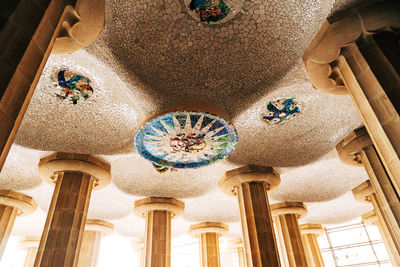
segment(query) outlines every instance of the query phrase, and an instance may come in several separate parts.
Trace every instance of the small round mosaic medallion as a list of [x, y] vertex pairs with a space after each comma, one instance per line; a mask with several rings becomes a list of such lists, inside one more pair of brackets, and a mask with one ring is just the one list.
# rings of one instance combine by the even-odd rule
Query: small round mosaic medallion
[[224, 23], [228, 21], [234, 17], [241, 9], [245, 1], [246, 0], [184, 0], [185, 5], [190, 15], [195, 19], [200, 22], [208, 24], [217, 24]]
[[59, 69], [55, 70], [52, 76], [52, 80], [56, 86], [56, 90], [55, 94], [58, 98], [72, 103], [73, 104], [77, 104], [78, 102], [87, 100], [93, 93], [93, 89], [91, 85], [91, 81], [87, 78], [81, 75], [71, 72], [66, 68], [62, 68], [64, 69]]
[[269, 124], [278, 124], [291, 119], [295, 117], [299, 114], [301, 110], [301, 106], [296, 98], [281, 98], [279, 99], [273, 100], [268, 103], [266, 108], [267, 110], [262, 115], [262, 119]]
[[233, 152], [237, 145], [238, 137], [236, 130], [230, 122], [219, 116], [205, 112], [191, 111], [178, 111], [164, 114], [153, 119], [144, 124], [137, 132], [134, 139], [134, 143], [137, 150], [140, 155], [157, 165], [170, 168], [197, 168], [209, 165], [227, 157]]

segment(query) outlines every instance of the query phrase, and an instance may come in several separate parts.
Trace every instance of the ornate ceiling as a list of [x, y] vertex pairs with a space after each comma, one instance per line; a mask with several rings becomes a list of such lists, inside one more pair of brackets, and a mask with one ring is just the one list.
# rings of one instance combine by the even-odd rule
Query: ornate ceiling
[[[51, 55], [37, 87], [6, 163], [0, 175], [0, 187], [24, 192], [34, 197], [41, 209], [33, 215], [17, 219], [15, 234], [24, 234], [24, 222], [40, 232], [52, 194], [52, 187], [41, 182], [36, 169], [39, 159], [51, 151], [58, 151], [93, 154], [109, 162], [112, 167], [112, 185], [93, 193], [89, 210], [89, 218], [98, 218], [114, 222], [117, 232], [129, 236], [143, 236], [143, 220], [133, 216], [133, 201], [145, 196], [177, 197], [186, 203], [184, 215], [174, 222], [175, 235], [183, 235], [190, 224], [203, 221], [221, 221], [231, 224], [230, 236], [240, 235], [238, 207], [236, 199], [224, 195], [216, 185], [225, 171], [247, 164], [276, 166], [281, 176], [281, 185], [269, 195], [272, 203], [288, 200], [305, 202], [309, 209], [309, 215], [302, 221], [318, 223], [337, 223], [353, 219], [368, 209], [367, 205], [359, 203], [352, 199], [350, 190], [368, 178], [362, 169], [341, 164], [334, 149], [335, 145], [354, 129], [361, 125], [361, 121], [349, 97], [329, 95], [312, 88], [301, 61], [301, 55], [327, 16], [351, 4], [347, 1], [337, 1], [332, 10], [333, 0], [317, 0], [225, 1], [235, 7], [230, 15], [216, 24], [199, 21], [187, 8], [184, 0], [108, 0], [106, 8], [106, 23], [104, 33], [86, 49], [67, 55]], [[238, 146], [231, 156], [220, 162], [200, 169], [157, 172], [149, 161], [140, 157], [134, 146], [134, 135], [142, 124], [150, 118], [181, 105], [197, 107], [207, 105], [217, 110], [233, 123], [239, 134]], [[82, 98], [74, 104], [72, 100], [63, 99], [55, 94], [66, 93], [57, 79], [57, 74], [63, 69], [88, 79], [93, 92], [87, 99]], [[269, 125], [262, 117], [273, 108], [267, 105], [277, 100], [295, 98], [301, 110], [291, 120]], [[77, 83], [89, 84], [82, 77]]]

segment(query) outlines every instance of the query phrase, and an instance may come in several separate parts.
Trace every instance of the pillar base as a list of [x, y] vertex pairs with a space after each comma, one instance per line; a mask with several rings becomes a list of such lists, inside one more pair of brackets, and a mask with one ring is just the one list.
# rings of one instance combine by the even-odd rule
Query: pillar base
[[270, 206], [272, 215], [275, 216], [290, 214], [294, 214], [300, 218], [304, 217], [307, 214], [307, 210], [305, 206], [302, 202], [284, 202], [280, 203], [274, 204]]
[[363, 148], [368, 146], [372, 144], [372, 142], [365, 128], [366, 127], [362, 127], [357, 129], [352, 132], [343, 140], [336, 146], [336, 148], [339, 157], [343, 163], [353, 166], [361, 167], [364, 165], [358, 155], [362, 150]]
[[321, 224], [302, 224], [304, 225], [300, 225], [299, 227], [301, 234], [305, 235], [308, 234], [312, 234], [318, 236], [325, 234], [324, 233], [324, 229]]
[[199, 224], [191, 225], [190, 228], [189, 233], [191, 236], [196, 237], [201, 234], [204, 233], [216, 233], [220, 235], [221, 236], [225, 235], [228, 231], [229, 227], [223, 223], [219, 222], [204, 222]]
[[146, 212], [150, 211], [159, 210], [163, 210], [171, 212], [172, 217], [176, 217], [182, 215], [185, 206], [184, 203], [178, 200], [173, 198], [153, 197], [149, 197], [147, 198], [135, 201], [134, 206], [134, 211], [137, 216], [141, 217], [145, 217], [146, 213]]
[[18, 210], [17, 213], [18, 216], [24, 216], [32, 214], [37, 208], [37, 205], [33, 198], [20, 193], [9, 190], [0, 190], [0, 205], [2, 205], [15, 208]]
[[353, 189], [352, 190], [355, 200], [365, 203], [369, 203], [371, 202], [370, 197], [373, 193], [375, 193], [373, 189], [369, 180], [367, 180], [358, 186]]

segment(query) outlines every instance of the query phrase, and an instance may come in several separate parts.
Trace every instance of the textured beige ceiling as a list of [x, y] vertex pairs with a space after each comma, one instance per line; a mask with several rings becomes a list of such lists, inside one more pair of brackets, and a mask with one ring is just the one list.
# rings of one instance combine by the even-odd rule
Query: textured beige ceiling
[[[275, 166], [281, 174], [282, 183], [270, 196], [271, 203], [288, 200], [306, 202], [310, 214], [302, 221], [318, 223], [337, 223], [353, 219], [369, 209], [369, 205], [356, 202], [352, 197], [350, 189], [367, 179], [364, 169], [342, 165], [334, 150], [335, 145], [362, 122], [349, 97], [328, 95], [312, 88], [300, 58], [304, 50], [331, 10], [333, 0], [273, 1], [245, 0], [242, 9], [227, 22], [216, 25], [201, 24], [188, 13], [183, 0], [137, 1], [111, 1], [107, 2], [107, 19], [105, 32], [87, 49], [68, 55], [51, 55], [37, 87], [6, 163], [0, 175], [0, 187], [20, 191], [34, 197], [40, 208], [31, 216], [17, 218], [13, 234], [22, 235], [41, 232], [54, 187], [41, 182], [36, 168], [40, 158], [51, 151], [60, 151], [95, 154], [111, 164], [113, 183], [102, 190], [93, 192], [88, 217], [113, 221], [119, 234], [140, 237], [144, 232], [144, 220], [133, 215], [133, 202], [145, 196], [162, 196], [179, 198], [186, 203], [184, 215], [173, 222], [174, 235], [184, 235], [191, 224], [202, 221], [223, 221], [231, 226], [229, 237], [241, 236], [237, 200], [222, 193], [216, 186], [224, 171], [249, 163]], [[237, 128], [239, 135], [238, 148], [228, 159], [214, 165], [194, 170], [182, 170], [160, 174], [154, 170], [151, 163], [139, 156], [133, 147], [133, 137], [139, 126], [148, 118], [178, 104], [208, 104], [225, 113]], [[63, 67], [91, 79], [94, 90], [92, 97], [75, 105], [55, 97], [52, 74]], [[301, 113], [296, 118], [278, 125], [267, 125], [261, 118], [269, 100], [294, 97], [301, 103]], [[336, 1], [332, 13], [351, 5], [353, 1]]]

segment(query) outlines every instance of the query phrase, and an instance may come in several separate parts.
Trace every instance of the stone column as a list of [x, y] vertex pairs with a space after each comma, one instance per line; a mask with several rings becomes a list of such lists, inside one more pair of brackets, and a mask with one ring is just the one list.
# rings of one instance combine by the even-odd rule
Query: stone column
[[287, 261], [288, 266], [292, 267], [296, 267], [307, 266], [306, 257], [302, 242], [301, 236], [298, 224], [298, 219], [305, 216], [307, 214], [307, 210], [302, 202], [284, 202], [271, 205], [271, 212], [274, 218], [277, 227], [278, 237], [281, 241], [280, 244], [284, 247], [281, 251], [285, 251], [285, 257]]
[[153, 197], [150, 197], [135, 201], [134, 208], [135, 214], [140, 217], [145, 217], [146, 222], [145, 241], [145, 267], [170, 267], [171, 263], [171, 219], [182, 214], [184, 209], [184, 203], [178, 200], [171, 198]]
[[77, 265], [86, 219], [92, 189], [100, 189], [109, 184], [111, 179], [110, 170], [109, 165], [89, 155], [64, 153], [57, 152], [40, 160], [39, 165], [39, 173], [45, 180], [51, 183], [55, 183], [55, 187], [52, 200], [51, 202], [34, 266], [37, 267], [60, 266], [64, 267]]
[[386, 223], [385, 215], [382, 211], [381, 207], [378, 203], [377, 197], [375, 192], [371, 185], [370, 181], [366, 181], [358, 186], [352, 190], [354, 196], [357, 201], [371, 203], [378, 219], [378, 222], [380, 226], [380, 230], [382, 234], [382, 238], [387, 246], [388, 252], [391, 256], [392, 262], [394, 266], [400, 266], [400, 252], [398, 244], [397, 235], [395, 235], [393, 230], [390, 225]]
[[7, 5], [11, 6], [16, 3], [9, 13], [5, 12], [8, 16], [4, 27], [0, 28], [0, 137], [0, 170], [1, 170], [27, 108], [30, 100], [50, 53], [54, 47], [54, 51], [71, 53], [90, 44], [100, 33], [104, 27], [105, 9], [104, 0], [43, 0], [39, 1], [33, 0], [7, 1]]
[[20, 249], [28, 251], [27, 252], [25, 260], [23, 267], [33, 267], [35, 259], [37, 253], [40, 240], [40, 237], [32, 236], [28, 236], [24, 238], [19, 240], [18, 245]]
[[243, 240], [239, 238], [237, 239], [229, 240], [228, 244], [228, 248], [232, 251], [233, 251], [234, 257], [235, 257], [234, 262], [236, 262], [235, 267], [246, 267], [246, 263], [244, 247]]
[[312, 83], [315, 88], [329, 93], [350, 95], [368, 131], [385, 168], [398, 194], [400, 194], [400, 119], [399, 115], [400, 91], [399, 59], [400, 49], [398, 31], [400, 24], [400, 2], [391, 0], [381, 1], [367, 0], [351, 8], [351, 12], [343, 12], [328, 18], [304, 53], [303, 58]]
[[374, 206], [375, 210], [388, 230], [397, 250], [400, 251], [400, 200], [396, 191], [373, 145], [366, 130], [363, 128], [355, 130], [341, 142], [337, 146], [338, 155], [343, 162], [350, 165], [364, 167], [370, 179], [370, 183], [373, 189], [373, 196], [370, 200]]
[[271, 267], [280, 266], [279, 258], [269, 204], [267, 192], [278, 186], [280, 182], [279, 174], [271, 167], [252, 165], [247, 165], [242, 167], [226, 172], [224, 176], [219, 182], [219, 187], [226, 193], [230, 195], [235, 195], [238, 197], [242, 226], [246, 255], [247, 266], [260, 267]]
[[199, 239], [200, 257], [200, 267], [221, 267], [220, 257], [219, 237], [227, 233], [228, 231], [228, 226], [222, 223], [218, 222], [203, 222], [195, 225], [191, 225], [189, 233], [192, 236]]
[[307, 262], [309, 267], [323, 267], [325, 266], [317, 239], [317, 237], [323, 234], [324, 232], [322, 225], [318, 224], [304, 224], [299, 226], [302, 237], [303, 244], [306, 254]]
[[9, 190], [0, 190], [0, 259], [1, 259], [7, 244], [8, 239], [11, 233], [16, 217], [23, 215], [28, 215], [32, 213], [36, 210], [37, 206], [35, 202], [31, 197]]
[[100, 247], [101, 239], [102, 237], [107, 235], [112, 234], [114, 226], [110, 223], [102, 220], [96, 220], [90, 219], [86, 221], [85, 230], [83, 236], [82, 243], [80, 251], [78, 263], [78, 267], [96, 267], [97, 265], [99, 251]]
[[135, 238], [137, 239], [133, 239], [131, 243], [132, 247], [135, 251], [137, 251], [139, 258], [139, 267], [144, 267], [145, 265], [144, 245], [144, 238]]

